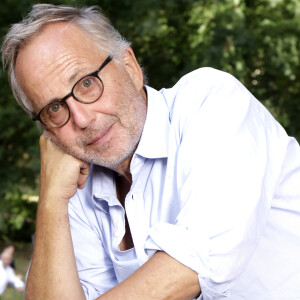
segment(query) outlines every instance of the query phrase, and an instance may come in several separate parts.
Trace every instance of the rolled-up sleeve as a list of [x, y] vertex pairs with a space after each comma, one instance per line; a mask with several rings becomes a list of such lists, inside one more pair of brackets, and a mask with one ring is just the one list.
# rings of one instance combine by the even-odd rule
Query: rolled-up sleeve
[[[282, 128], [262, 105], [234, 78], [226, 73], [206, 69], [206, 74], [198, 73], [184, 83], [173, 110], [170, 138], [178, 141], [175, 166], [178, 204], [180, 210], [174, 223], [158, 223], [150, 229], [145, 248], [162, 250], [198, 273], [203, 299], [215, 299], [229, 296], [232, 282], [245, 268], [259, 241], [268, 215], [275, 186], [280, 173], [281, 166], [285, 153], [283, 140], [286, 135]], [[188, 106], [186, 101], [191, 101]], [[219, 82], [216, 86], [213, 82]]]

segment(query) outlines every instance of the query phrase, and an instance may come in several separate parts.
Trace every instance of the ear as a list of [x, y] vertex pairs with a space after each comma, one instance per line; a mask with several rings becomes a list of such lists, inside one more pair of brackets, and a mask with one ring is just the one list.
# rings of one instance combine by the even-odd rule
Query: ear
[[123, 57], [123, 64], [126, 70], [131, 78], [137, 89], [137, 90], [141, 90], [143, 88], [144, 82], [143, 73], [141, 68], [137, 61], [133, 51], [131, 47], [127, 47], [125, 54]]

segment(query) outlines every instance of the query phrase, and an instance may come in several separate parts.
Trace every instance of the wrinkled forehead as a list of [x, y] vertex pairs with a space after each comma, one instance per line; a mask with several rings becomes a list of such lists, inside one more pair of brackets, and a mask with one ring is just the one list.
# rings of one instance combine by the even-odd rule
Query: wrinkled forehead
[[16, 59], [16, 69], [19, 66], [21, 61], [23, 63], [27, 61], [47, 64], [47, 61], [57, 58], [62, 55], [68, 55], [69, 52], [82, 52], [91, 53], [100, 52], [100, 49], [96, 42], [85, 32], [77, 26], [75, 24], [63, 22], [55, 22], [43, 26], [42, 30], [36, 35], [29, 40], [19, 49], [17, 58]]

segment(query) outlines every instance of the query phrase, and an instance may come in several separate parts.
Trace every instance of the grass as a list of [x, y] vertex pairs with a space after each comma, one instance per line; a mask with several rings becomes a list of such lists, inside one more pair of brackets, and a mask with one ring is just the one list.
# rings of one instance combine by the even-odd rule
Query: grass
[[[25, 278], [30, 261], [32, 252], [32, 244], [30, 243], [12, 243], [15, 247], [15, 257], [14, 255], [15, 264], [16, 268], [15, 269], [16, 274], [20, 274], [22, 276], [22, 280], [25, 281]], [[0, 296], [0, 300], [23, 300], [24, 298], [24, 293], [20, 293], [15, 290], [12, 286], [8, 286], [4, 293]], [[5, 244], [6, 243], [0, 242], [0, 252], [4, 248]]]

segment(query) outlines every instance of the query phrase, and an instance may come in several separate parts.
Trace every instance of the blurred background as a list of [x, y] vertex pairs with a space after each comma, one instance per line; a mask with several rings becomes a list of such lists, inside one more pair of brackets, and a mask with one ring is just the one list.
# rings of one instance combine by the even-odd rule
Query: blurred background
[[[52, 0], [44, 1], [22, 0], [1, 0], [0, 5], [0, 35], [2, 41], [10, 25], [21, 20], [35, 3], [45, 3], [81, 6], [99, 5], [103, 13], [109, 17], [116, 28], [131, 42], [138, 60], [142, 65], [148, 77], [149, 85], [155, 88], [170, 87], [183, 75], [196, 68], [208, 66], [229, 72], [239, 79], [271, 112], [279, 121], [289, 134], [300, 140], [300, 53], [300, 0], [121, 0]], [[15, 258], [16, 272], [25, 276], [32, 250], [32, 237], [34, 232], [39, 180], [39, 152], [38, 139], [40, 132], [34, 123], [18, 106], [14, 100], [8, 85], [6, 72], [1, 67], [0, 72], [0, 250], [8, 243], [12, 242], [16, 248]], [[21, 295], [9, 288], [1, 299], [23, 299]]]

